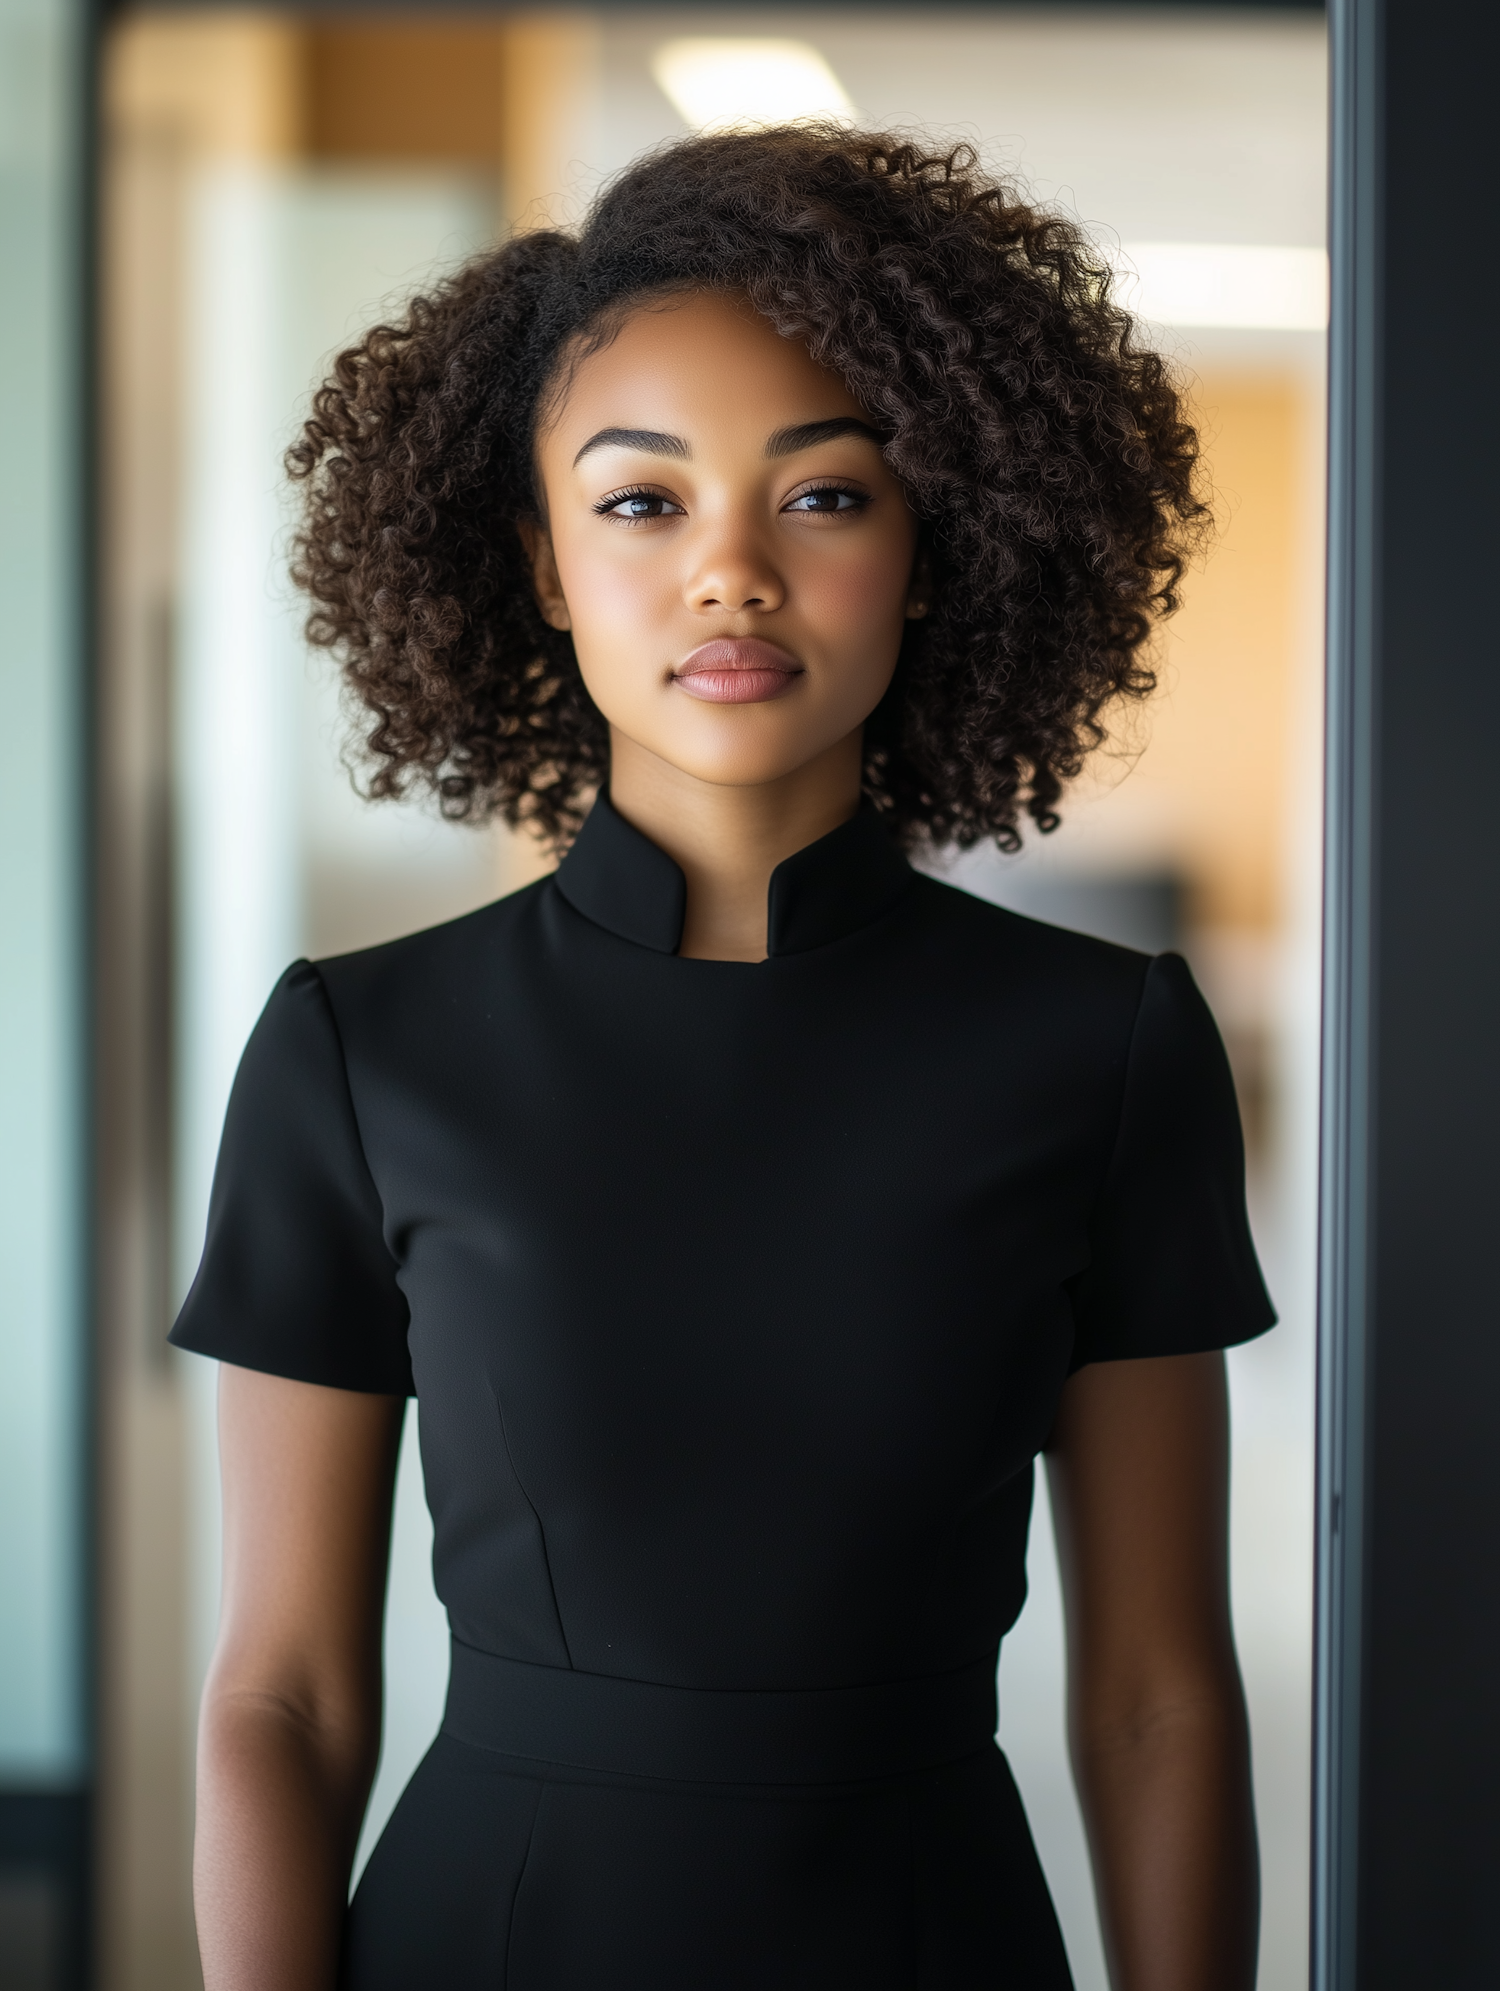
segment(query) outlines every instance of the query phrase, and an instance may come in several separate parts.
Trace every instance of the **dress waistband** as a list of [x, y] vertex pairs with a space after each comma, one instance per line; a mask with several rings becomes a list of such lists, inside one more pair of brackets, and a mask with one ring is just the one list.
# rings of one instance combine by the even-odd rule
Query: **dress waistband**
[[998, 1727], [994, 1655], [947, 1674], [855, 1687], [805, 1691], [731, 1691], [688, 1689], [520, 1662], [483, 1652], [455, 1640], [443, 1731], [457, 1739], [513, 1755], [569, 1768], [682, 1781], [780, 1785], [856, 1782], [931, 1768], [975, 1753], [991, 1743]]

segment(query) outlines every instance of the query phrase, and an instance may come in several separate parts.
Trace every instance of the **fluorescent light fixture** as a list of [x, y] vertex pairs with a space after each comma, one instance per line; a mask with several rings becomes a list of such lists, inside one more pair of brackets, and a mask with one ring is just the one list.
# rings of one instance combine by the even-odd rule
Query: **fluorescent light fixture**
[[677, 39], [662, 44], [650, 62], [655, 80], [687, 123], [698, 130], [750, 125], [771, 125], [824, 117], [847, 118], [853, 115], [853, 105], [825, 58], [810, 44], [793, 40], [706, 37]]
[[1127, 243], [1113, 258], [1118, 275], [1117, 294], [1124, 307], [1150, 321], [1177, 326], [1280, 330], [1324, 330], [1328, 321], [1329, 270], [1325, 251], [1316, 248], [1182, 242]]

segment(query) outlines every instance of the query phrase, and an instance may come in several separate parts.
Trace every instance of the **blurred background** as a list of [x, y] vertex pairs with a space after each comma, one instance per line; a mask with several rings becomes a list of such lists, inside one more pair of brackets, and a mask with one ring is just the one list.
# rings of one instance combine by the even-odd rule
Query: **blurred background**
[[[1122, 293], [1187, 378], [1204, 435], [1220, 529], [1161, 645], [1162, 692], [1085, 778], [1058, 833], [1015, 859], [977, 852], [942, 868], [968, 889], [1049, 919], [1190, 959], [1227, 1037], [1249, 1135], [1253, 1221], [1283, 1326], [1233, 1357], [1235, 1612], [1252, 1713], [1265, 1878], [1263, 1991], [1306, 1984], [1325, 255], [1325, 24], [1315, 7], [867, 7], [306, 12], [181, 7], [114, 14], [95, 56], [69, 0], [0, 0], [0, 208], [9, 299], [0, 321], [0, 577], [11, 748], [0, 793], [0, 1168], [7, 1271], [0, 1351], [0, 1988], [184, 1991], [199, 1984], [189, 1899], [192, 1725], [218, 1601], [212, 1366], [167, 1350], [164, 1333], [195, 1266], [222, 1108], [241, 1044], [287, 961], [369, 944], [464, 911], [537, 875], [539, 852], [506, 833], [449, 826], [418, 805], [367, 807], [351, 788], [336, 684], [304, 647], [284, 561], [290, 514], [278, 462], [332, 353], [442, 270], [513, 227], [576, 219], [600, 183], [641, 150], [708, 122], [829, 112], [976, 145], [987, 161], [1087, 222], [1118, 263]], [[1001, 1662], [1002, 1728], [1059, 1907], [1080, 1991], [1105, 1986], [1086, 1857], [1065, 1755], [1061, 1613], [1045, 1498], [1033, 1529], [1031, 1600]], [[403, 1453], [389, 1612], [387, 1736], [363, 1854], [440, 1719], [447, 1639], [432, 1593], [412, 1416]], [[76, 225], [97, 168], [93, 229]]]

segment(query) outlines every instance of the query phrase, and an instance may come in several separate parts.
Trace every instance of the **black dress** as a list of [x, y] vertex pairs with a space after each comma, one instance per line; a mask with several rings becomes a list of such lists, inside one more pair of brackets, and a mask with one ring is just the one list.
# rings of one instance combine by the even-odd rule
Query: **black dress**
[[754, 966], [677, 958], [685, 888], [678, 868], [602, 800], [556, 876], [456, 922], [370, 951], [288, 971], [249, 1042], [230, 1104], [201, 1269], [173, 1335], [179, 1346], [314, 1384], [417, 1395], [437, 1588], [451, 1617], [453, 1665], [444, 1729], [392, 1816], [349, 1911], [344, 1979], [352, 1991], [954, 1991], [1066, 1987], [1068, 1968], [1019, 1802], [994, 1739], [996, 1649], [1022, 1604], [1033, 1467], [1069, 1372], [1086, 1361], [1209, 1350], [1258, 1334], [1272, 1319], [1245, 1222], [1240, 1132], [1224, 1052], [1186, 968], [1025, 920], [912, 872], [868, 811], [779, 866], [770, 884], [768, 961]]

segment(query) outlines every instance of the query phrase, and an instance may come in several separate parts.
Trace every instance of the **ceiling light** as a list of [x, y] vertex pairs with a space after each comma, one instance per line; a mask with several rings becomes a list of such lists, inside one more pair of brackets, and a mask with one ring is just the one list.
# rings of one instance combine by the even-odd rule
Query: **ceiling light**
[[811, 44], [790, 40], [723, 38], [674, 39], [662, 45], [652, 58], [651, 70], [662, 90], [689, 125], [699, 130], [748, 125], [772, 125], [817, 118], [849, 118], [854, 107], [826, 59]]
[[1282, 330], [1324, 330], [1328, 321], [1328, 266], [1325, 251], [1316, 248], [1182, 242], [1127, 243], [1115, 257], [1118, 299], [1128, 310], [1150, 321], [1179, 326]]

